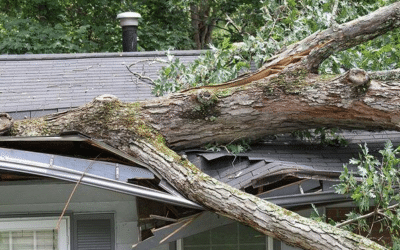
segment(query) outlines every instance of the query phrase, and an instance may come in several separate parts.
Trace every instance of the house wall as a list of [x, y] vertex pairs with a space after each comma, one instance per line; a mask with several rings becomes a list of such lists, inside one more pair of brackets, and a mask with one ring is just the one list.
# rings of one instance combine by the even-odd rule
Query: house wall
[[[155, 248], [150, 249], [152, 250], [170, 250], [171, 248], [170, 244], [166, 243], [168, 244], [164, 244], [159, 246]], [[175, 244], [175, 242], [171, 243], [174, 244]]]
[[[113, 213], [115, 222], [116, 250], [120, 250], [131, 249], [131, 246], [138, 241], [138, 235], [136, 201], [135, 197], [110, 191], [88, 186], [80, 185], [74, 194], [67, 210], [68, 215], [69, 214]], [[19, 181], [17, 182], [10, 182], [6, 185], [0, 185], [0, 217], [14, 217], [31, 215], [47, 215], [45, 214], [60, 215], [75, 185], [63, 182], [54, 183], [25, 182]]]

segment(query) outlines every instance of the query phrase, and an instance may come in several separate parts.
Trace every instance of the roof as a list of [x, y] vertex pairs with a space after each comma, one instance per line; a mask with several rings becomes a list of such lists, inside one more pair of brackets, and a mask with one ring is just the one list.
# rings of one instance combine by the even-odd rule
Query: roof
[[[126, 66], [132, 64], [131, 71], [153, 79], [157, 78], [159, 71], [164, 64], [152, 60], [159, 59], [166, 59], [166, 52], [125, 52], [121, 53], [98, 53], [64, 54], [22, 55], [0, 55], [0, 101], [2, 105], [0, 111], [8, 113], [15, 119], [31, 118], [62, 111], [85, 104], [101, 94], [111, 94], [117, 96], [123, 101], [130, 102], [148, 99], [155, 97], [151, 94], [151, 86], [144, 80], [139, 79], [130, 73]], [[201, 51], [172, 51], [171, 53], [180, 59], [183, 63], [193, 61], [200, 55]]]

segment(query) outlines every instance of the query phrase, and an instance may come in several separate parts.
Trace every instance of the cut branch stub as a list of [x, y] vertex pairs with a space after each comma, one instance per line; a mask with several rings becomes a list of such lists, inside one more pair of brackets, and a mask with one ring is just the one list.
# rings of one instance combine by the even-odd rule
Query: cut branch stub
[[352, 69], [348, 72], [347, 77], [347, 78], [352, 85], [355, 86], [360, 86], [366, 84], [370, 81], [370, 79], [367, 73], [362, 69]]
[[116, 96], [108, 94], [105, 94], [98, 96], [95, 98], [94, 97], [94, 102], [101, 103], [109, 103], [117, 101], [119, 101], [119, 100]]
[[6, 113], [0, 113], [0, 135], [2, 135], [6, 133], [10, 130], [13, 125], [13, 119]]

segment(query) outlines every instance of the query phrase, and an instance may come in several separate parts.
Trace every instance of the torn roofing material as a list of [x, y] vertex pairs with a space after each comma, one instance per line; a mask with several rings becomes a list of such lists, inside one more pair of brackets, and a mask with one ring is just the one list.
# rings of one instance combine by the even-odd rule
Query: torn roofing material
[[[333, 191], [333, 184], [339, 182], [339, 177], [343, 169], [343, 165], [348, 163], [351, 158], [358, 158], [360, 150], [360, 143], [367, 143], [370, 153], [377, 156], [387, 140], [391, 140], [395, 146], [400, 144], [400, 133], [389, 131], [376, 132], [354, 131], [345, 131], [342, 135], [348, 139], [348, 147], [323, 146], [295, 140], [278, 140], [261, 143], [253, 146], [249, 151], [235, 155], [225, 151], [214, 152], [193, 149], [185, 151], [188, 159], [204, 172], [217, 179], [237, 188], [271, 201], [280, 205], [284, 205], [292, 200], [292, 205], [300, 205], [316, 201], [313, 197], [319, 197], [326, 202], [331, 201], [322, 197], [328, 197], [324, 193]], [[345, 198], [331, 197], [332, 202]], [[349, 170], [356, 170], [355, 166], [349, 165]], [[296, 196], [300, 199], [292, 199]]]
[[[204, 160], [202, 151], [195, 154], [189, 154], [189, 159], [204, 172], [217, 179], [237, 188], [242, 189], [252, 186], [255, 188], [266, 185], [272, 184], [287, 176], [294, 176], [302, 174], [317, 175], [329, 177], [339, 177], [341, 170], [339, 169], [332, 170], [323, 169], [319, 169], [318, 166], [311, 166], [288, 161], [273, 160], [270, 157], [266, 158], [262, 158], [261, 153], [256, 160], [251, 159], [246, 153], [235, 156], [228, 153], [219, 153], [217, 154], [224, 157], [214, 158], [212, 161]], [[248, 153], [254, 153], [252, 150]]]

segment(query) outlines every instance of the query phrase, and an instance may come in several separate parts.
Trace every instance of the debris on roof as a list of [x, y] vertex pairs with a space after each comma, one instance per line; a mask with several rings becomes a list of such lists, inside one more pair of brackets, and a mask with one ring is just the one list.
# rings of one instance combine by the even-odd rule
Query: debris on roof
[[[379, 150], [383, 148], [386, 141], [391, 140], [394, 145], [400, 145], [400, 133], [389, 131], [374, 132], [356, 131], [346, 131], [341, 133], [348, 141], [347, 147], [325, 146], [297, 140], [284, 135], [273, 140], [264, 141], [252, 146], [251, 150], [235, 155], [225, 151], [213, 152], [197, 149], [188, 150], [184, 152], [190, 161], [207, 174], [219, 180], [244, 191], [286, 207], [294, 207], [312, 203], [327, 203], [350, 200], [342, 195], [335, 194], [333, 186], [339, 182], [339, 177], [343, 169], [343, 165], [348, 163], [351, 158], [358, 158], [360, 150], [359, 144], [367, 143], [371, 153], [377, 155]], [[355, 166], [349, 165], [350, 170], [356, 170]]]

